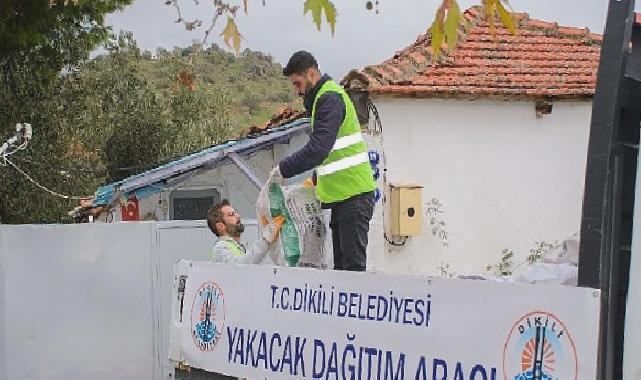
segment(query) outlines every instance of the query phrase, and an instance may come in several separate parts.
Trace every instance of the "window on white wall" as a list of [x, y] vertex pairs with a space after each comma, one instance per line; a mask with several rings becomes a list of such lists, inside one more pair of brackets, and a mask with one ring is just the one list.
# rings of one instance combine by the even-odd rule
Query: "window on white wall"
[[211, 189], [193, 190], [175, 190], [170, 193], [170, 220], [197, 220], [206, 219], [207, 212], [210, 207], [221, 200], [220, 192], [216, 189], [212, 188]]

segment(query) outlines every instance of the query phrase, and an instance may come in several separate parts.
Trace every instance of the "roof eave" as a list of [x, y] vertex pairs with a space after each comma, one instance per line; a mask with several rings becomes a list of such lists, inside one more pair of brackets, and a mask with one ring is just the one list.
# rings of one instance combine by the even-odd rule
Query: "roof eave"
[[591, 101], [594, 94], [515, 94], [459, 93], [415, 91], [408, 89], [407, 90], [395, 92], [389, 91], [368, 91], [371, 99], [383, 99], [387, 98], [402, 99], [441, 99], [464, 100], [489, 100], [512, 101], [527, 101], [545, 99], [550, 100], [587, 101]]
[[211, 168], [221, 163], [229, 153], [237, 153], [241, 155], [245, 155], [278, 143], [284, 139], [290, 138], [307, 130], [309, 126], [309, 119], [303, 118], [277, 128], [270, 129], [264, 133], [256, 136], [251, 136], [244, 139], [231, 141], [214, 146], [141, 174], [135, 175], [120, 181], [100, 187], [97, 191], [93, 207], [114, 203], [118, 194], [127, 194], [142, 188], [156, 184], [203, 167]]

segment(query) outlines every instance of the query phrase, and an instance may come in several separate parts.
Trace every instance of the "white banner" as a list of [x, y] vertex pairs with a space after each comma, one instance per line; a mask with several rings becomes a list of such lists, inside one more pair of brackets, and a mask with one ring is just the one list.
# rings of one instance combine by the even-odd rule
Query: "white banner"
[[424, 278], [367, 273], [356, 273], [280, 267], [240, 266], [193, 262], [188, 274], [180, 331], [180, 346], [185, 364], [210, 371], [256, 379], [371, 379], [492, 380], [496, 379], [595, 380], [599, 313], [599, 292], [593, 289]]

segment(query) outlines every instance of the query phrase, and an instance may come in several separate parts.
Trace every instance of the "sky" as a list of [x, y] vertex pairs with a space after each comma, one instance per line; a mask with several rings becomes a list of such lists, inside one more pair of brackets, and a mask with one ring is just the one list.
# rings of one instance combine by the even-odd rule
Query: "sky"
[[[350, 70], [381, 62], [416, 40], [417, 36], [425, 32], [432, 22], [439, 0], [379, 0], [378, 13], [366, 10], [366, 0], [333, 0], [338, 12], [335, 34], [331, 35], [328, 25], [324, 22], [320, 33], [312, 22], [310, 14], [303, 15], [303, 0], [265, 0], [264, 7], [261, 0], [248, 0], [248, 15], [240, 12], [237, 18], [238, 29], [243, 36], [242, 48], [248, 48], [270, 54], [278, 62], [284, 65], [293, 52], [306, 49], [314, 54], [322, 70], [337, 78], [341, 78]], [[177, 16], [175, 8], [165, 5], [165, 0], [135, 0], [132, 5], [107, 17], [107, 23], [116, 32], [122, 30], [131, 31], [142, 49], [153, 51], [160, 47], [170, 48], [188, 46], [194, 41], [203, 40], [205, 27], [188, 32], [181, 23], [175, 23]], [[513, 11], [529, 13], [530, 17], [550, 21], [555, 21], [564, 26], [588, 27], [592, 32], [603, 33], [607, 10], [607, 0], [510, 0]], [[195, 17], [205, 21], [213, 16], [213, 0], [200, 0], [200, 6], [193, 5], [193, 0], [179, 0], [186, 20]], [[220, 19], [209, 41], [224, 46], [219, 34], [225, 26], [225, 19]], [[478, 4], [481, 0], [458, 0], [462, 9]], [[241, 0], [229, 0], [233, 3], [243, 4]]]

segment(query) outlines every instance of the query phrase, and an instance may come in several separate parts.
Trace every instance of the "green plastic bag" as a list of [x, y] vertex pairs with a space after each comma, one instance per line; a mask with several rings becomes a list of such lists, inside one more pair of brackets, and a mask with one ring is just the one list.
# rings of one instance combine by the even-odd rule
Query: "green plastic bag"
[[259, 234], [263, 234], [263, 228], [277, 216], [281, 216], [285, 218], [278, 240], [269, 247], [268, 256], [275, 265], [297, 267], [304, 267], [320, 269], [331, 269], [333, 265], [332, 244], [327, 222], [328, 217], [316, 197], [315, 188], [298, 184], [283, 186], [267, 182], [260, 191], [256, 204], [257, 218], [259, 222]]
[[272, 183], [269, 189], [269, 202], [270, 214], [272, 218], [281, 215], [282, 215], [286, 218], [281, 230], [280, 236], [282, 247], [283, 255], [289, 266], [293, 267], [298, 265], [300, 257], [300, 248], [298, 232], [288, 212], [285, 201], [282, 189], [279, 185]]

